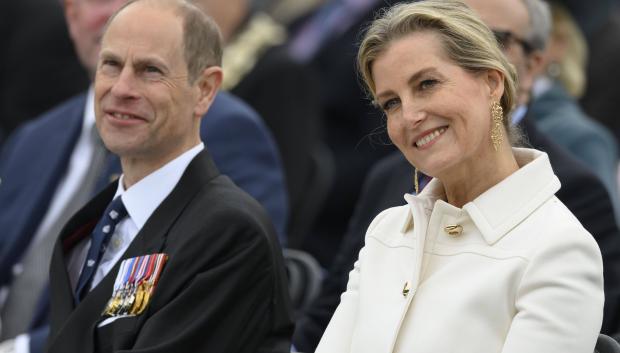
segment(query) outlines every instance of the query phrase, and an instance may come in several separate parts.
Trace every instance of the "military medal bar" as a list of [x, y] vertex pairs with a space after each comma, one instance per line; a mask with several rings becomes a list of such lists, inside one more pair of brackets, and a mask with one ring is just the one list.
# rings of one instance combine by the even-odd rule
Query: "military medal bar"
[[102, 315], [111, 317], [116, 316], [132, 316], [141, 314], [147, 307], [165, 264], [168, 258], [166, 254], [161, 253], [157, 254], [151, 254], [123, 260], [120, 266], [114, 286], [113, 293]]

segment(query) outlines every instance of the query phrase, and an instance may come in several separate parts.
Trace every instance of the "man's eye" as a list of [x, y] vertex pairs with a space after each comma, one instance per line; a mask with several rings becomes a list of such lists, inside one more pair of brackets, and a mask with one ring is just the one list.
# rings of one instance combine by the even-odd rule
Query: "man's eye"
[[108, 59], [106, 59], [102, 61], [102, 66], [107, 66], [116, 67], [120, 64], [117, 61]]
[[383, 110], [386, 112], [390, 111], [394, 109], [398, 106], [399, 102], [400, 101], [396, 98], [392, 98], [384, 102], [381, 106], [382, 110]]
[[160, 74], [163, 72], [160, 69], [154, 66], [146, 66], [144, 70], [145, 70], [146, 73], [153, 73]]
[[438, 81], [434, 79], [427, 79], [420, 82], [419, 86], [421, 90], [427, 90], [434, 87], [439, 81]]

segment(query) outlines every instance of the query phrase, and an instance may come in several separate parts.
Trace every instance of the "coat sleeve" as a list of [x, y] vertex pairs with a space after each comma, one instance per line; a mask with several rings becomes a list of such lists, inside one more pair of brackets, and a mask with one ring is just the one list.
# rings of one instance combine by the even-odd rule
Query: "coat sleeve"
[[603, 285], [603, 270], [600, 252], [595, 240], [575, 221], [565, 225], [559, 224], [554, 228], [554, 234], [550, 236], [543, 235], [524, 273], [517, 291], [515, 306], [516, 312], [503, 347], [502, 353], [520, 353], [524, 352], [535, 353], [569, 353], [592, 352], [601, 326], [604, 300]]
[[[349, 279], [346, 290], [341, 296], [341, 300], [328, 325], [319, 343], [315, 353], [344, 353], [351, 352], [351, 344], [354, 333], [355, 324], [357, 320], [358, 307], [359, 303], [359, 292], [362, 269], [364, 262], [365, 248], [361, 248], [358, 259], [354, 264], [353, 268], [349, 275]], [[387, 210], [378, 215], [371, 223], [366, 233], [366, 237], [373, 232], [377, 225], [386, 214]]]

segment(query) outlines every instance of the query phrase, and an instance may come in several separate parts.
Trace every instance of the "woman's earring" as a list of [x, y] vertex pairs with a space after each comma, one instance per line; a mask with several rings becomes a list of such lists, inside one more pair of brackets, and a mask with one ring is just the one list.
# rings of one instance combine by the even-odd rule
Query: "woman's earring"
[[503, 113], [503, 109], [497, 101], [493, 101], [491, 105], [491, 109], [492, 123], [493, 125], [491, 131], [491, 137], [494, 149], [498, 151], [501, 144], [502, 138], [502, 131], [503, 117], [504, 119]]
[[419, 190], [418, 172], [416, 168], [414, 168], [414, 186], [415, 194], [418, 195], [419, 191]]

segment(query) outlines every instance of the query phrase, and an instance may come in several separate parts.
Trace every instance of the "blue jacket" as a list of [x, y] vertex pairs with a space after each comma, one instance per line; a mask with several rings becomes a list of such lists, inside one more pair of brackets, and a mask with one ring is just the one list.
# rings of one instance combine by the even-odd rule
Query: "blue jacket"
[[529, 114], [535, 121], [538, 128], [557, 144], [565, 148], [577, 159], [582, 161], [596, 175], [602, 180], [610, 194], [615, 211], [617, 220], [620, 220], [620, 199], [617, 186], [618, 149], [614, 136], [601, 124], [587, 116], [559, 83], [554, 83], [551, 88], [532, 101], [529, 110]]

